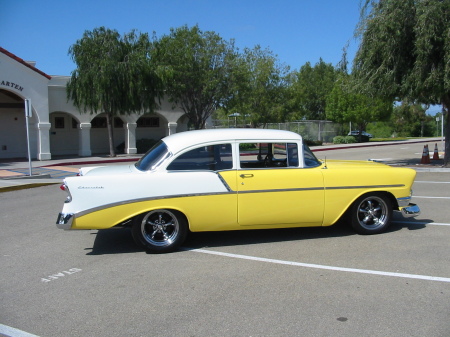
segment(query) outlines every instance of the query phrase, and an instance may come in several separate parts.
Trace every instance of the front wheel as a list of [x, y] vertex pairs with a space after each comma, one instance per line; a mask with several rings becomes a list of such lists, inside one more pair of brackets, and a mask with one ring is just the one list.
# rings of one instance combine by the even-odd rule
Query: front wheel
[[383, 232], [389, 226], [392, 215], [392, 205], [389, 199], [381, 194], [375, 193], [364, 195], [356, 200], [351, 209], [351, 224], [355, 231], [361, 234], [377, 234]]
[[186, 237], [188, 229], [187, 222], [185, 218], [177, 211], [162, 209], [152, 211], [137, 217], [132, 228], [132, 234], [135, 241], [139, 246], [145, 249], [149, 252], [156, 253], [164, 253], [173, 251], [183, 243]]

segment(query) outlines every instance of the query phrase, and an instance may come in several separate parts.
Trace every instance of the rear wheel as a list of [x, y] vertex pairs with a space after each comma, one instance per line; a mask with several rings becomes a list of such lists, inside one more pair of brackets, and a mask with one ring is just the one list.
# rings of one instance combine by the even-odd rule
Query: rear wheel
[[187, 222], [181, 213], [173, 210], [162, 209], [149, 212], [137, 217], [133, 225], [132, 230], [133, 238], [138, 245], [150, 252], [157, 253], [164, 253], [173, 251], [179, 247], [185, 240], [187, 233]]
[[373, 193], [364, 195], [356, 200], [351, 209], [351, 224], [355, 231], [361, 234], [377, 234], [383, 232], [389, 226], [392, 215], [392, 205], [389, 199], [384, 195], [377, 193]]

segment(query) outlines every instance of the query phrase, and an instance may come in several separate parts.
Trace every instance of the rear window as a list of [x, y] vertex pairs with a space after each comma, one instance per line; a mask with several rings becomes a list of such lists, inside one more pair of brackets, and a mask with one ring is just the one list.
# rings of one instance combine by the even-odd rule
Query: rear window
[[166, 145], [163, 141], [160, 141], [154, 145], [135, 165], [138, 170], [143, 171], [153, 170], [157, 168], [164, 160], [170, 156], [170, 153]]

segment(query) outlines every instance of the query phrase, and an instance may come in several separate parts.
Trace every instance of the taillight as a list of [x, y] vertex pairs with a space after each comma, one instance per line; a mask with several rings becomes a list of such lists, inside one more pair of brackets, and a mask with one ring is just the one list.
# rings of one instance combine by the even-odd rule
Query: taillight
[[60, 185], [60, 189], [66, 192], [67, 192], [68, 195], [65, 201], [65, 203], [70, 203], [72, 201], [72, 197], [68, 187], [65, 183], [64, 183]]

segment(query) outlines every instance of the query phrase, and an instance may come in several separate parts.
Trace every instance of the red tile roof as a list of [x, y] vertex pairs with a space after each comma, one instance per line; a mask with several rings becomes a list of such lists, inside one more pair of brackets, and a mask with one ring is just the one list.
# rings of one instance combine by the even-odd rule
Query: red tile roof
[[1, 47], [0, 48], [0, 52], [8, 56], [18, 62], [33, 70], [34, 71], [50, 80], [52, 76], [48, 75], [35, 67], [31, 65], [22, 59], [13, 54]]

